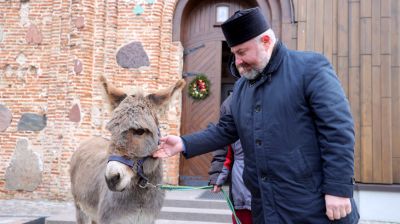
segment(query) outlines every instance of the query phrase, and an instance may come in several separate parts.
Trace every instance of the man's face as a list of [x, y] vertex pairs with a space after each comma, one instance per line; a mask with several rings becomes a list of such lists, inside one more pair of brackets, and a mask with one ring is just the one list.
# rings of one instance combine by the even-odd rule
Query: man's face
[[254, 39], [248, 41], [241, 44], [235, 46], [230, 49], [235, 56], [235, 64], [241, 76], [243, 76], [247, 79], [251, 80], [256, 78], [262, 71], [265, 67], [269, 61], [269, 57], [267, 49], [267, 46], [263, 43]]

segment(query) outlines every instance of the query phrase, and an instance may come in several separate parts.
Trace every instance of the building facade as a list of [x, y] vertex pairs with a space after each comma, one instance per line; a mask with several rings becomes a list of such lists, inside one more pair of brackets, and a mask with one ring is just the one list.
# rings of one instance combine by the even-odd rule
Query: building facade
[[[278, 37], [291, 49], [311, 50], [323, 53], [331, 62], [336, 70], [351, 104], [352, 111], [356, 126], [356, 180], [361, 183], [394, 185], [400, 182], [400, 0], [252, 0], [248, 1], [228, 0], [121, 0], [72, 0], [33, 1], [25, 0], [0, 0], [0, 198], [56, 199], [61, 200], [71, 199], [69, 177], [69, 160], [81, 141], [93, 135], [108, 136], [105, 126], [111, 115], [103, 98], [99, 78], [102, 74], [118, 87], [125, 88], [139, 87], [146, 92], [151, 92], [168, 86], [183, 77], [189, 82], [202, 73], [210, 80], [210, 94], [205, 100], [196, 100], [188, 96], [188, 87], [160, 113], [161, 134], [186, 134], [205, 128], [209, 123], [218, 121], [220, 104], [232, 88], [234, 81], [225, 70], [229, 52], [220, 29], [221, 21], [238, 9], [259, 6], [270, 21]], [[206, 184], [210, 158], [209, 154], [186, 160], [177, 156], [164, 161], [164, 182], [172, 184]]]

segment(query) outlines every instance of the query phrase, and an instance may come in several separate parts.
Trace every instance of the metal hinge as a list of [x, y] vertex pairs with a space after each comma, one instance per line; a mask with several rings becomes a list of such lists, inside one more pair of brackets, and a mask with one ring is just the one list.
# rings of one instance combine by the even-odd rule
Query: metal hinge
[[196, 76], [204, 73], [189, 72], [184, 72], [182, 75], [183, 78], [194, 76]]
[[201, 45], [188, 49], [184, 49], [183, 54], [184, 57], [196, 51], [201, 48], [205, 47], [205, 44], [201, 44]]

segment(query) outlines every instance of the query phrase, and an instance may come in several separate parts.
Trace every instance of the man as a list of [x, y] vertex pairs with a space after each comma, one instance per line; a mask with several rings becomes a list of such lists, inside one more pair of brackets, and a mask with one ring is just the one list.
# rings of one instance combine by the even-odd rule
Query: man
[[276, 41], [274, 33], [258, 8], [238, 11], [222, 25], [222, 30], [229, 46], [235, 57], [232, 71], [241, 73], [242, 77], [236, 82], [232, 97], [231, 114], [222, 116], [216, 126], [191, 135], [181, 136], [168, 136], [161, 139], [161, 144], [153, 156], [158, 157], [166, 157], [182, 152], [188, 158], [216, 149], [235, 141], [240, 137], [244, 153], [245, 166], [243, 176], [244, 181], [252, 196], [252, 214], [254, 223], [288, 223], [292, 224], [357, 223], [359, 216], [353, 199], [354, 147], [354, 127], [348, 102], [338, 79], [330, 64], [325, 57], [317, 53], [288, 50], [280, 41]]

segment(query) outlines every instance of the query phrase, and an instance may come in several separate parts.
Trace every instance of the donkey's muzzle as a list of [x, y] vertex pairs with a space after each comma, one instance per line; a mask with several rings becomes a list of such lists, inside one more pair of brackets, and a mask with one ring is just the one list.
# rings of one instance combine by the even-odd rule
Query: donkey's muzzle
[[120, 175], [121, 174], [116, 174], [109, 178], [108, 179], [106, 175], [105, 179], [108, 187], [111, 191], [123, 191], [124, 189], [121, 190], [117, 189], [117, 187], [121, 180]]

